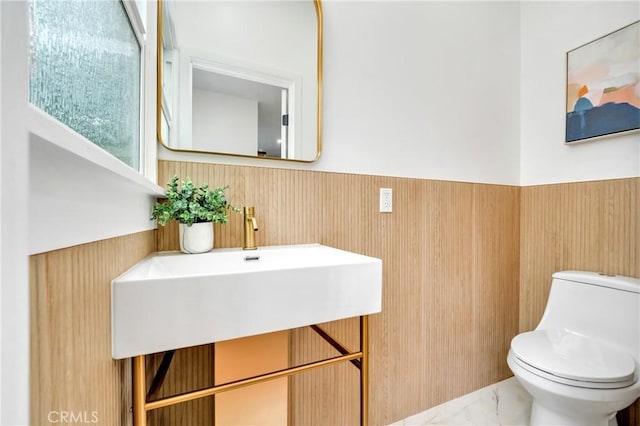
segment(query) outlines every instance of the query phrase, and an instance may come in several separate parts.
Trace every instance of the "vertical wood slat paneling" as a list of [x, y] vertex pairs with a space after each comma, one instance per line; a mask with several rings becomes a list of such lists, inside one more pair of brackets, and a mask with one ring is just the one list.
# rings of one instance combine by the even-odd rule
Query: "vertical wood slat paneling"
[[504, 350], [510, 347], [511, 340], [518, 332], [518, 319], [519, 313], [517, 301], [519, 296], [519, 283], [516, 277], [519, 270], [519, 256], [510, 255], [519, 251], [520, 241], [520, 211], [519, 188], [486, 187], [481, 189], [476, 187], [474, 193], [474, 274], [473, 311], [474, 328], [484, 332], [474, 334], [474, 363], [492, 367], [478, 370], [477, 382], [484, 386], [493, 383], [495, 371], [502, 377], [507, 377], [512, 374], [505, 361]]
[[468, 392], [478, 387], [473, 376], [473, 345], [474, 333], [472, 313], [473, 279], [473, 244], [474, 240], [473, 215], [473, 185], [446, 182], [433, 184], [444, 188], [437, 191], [439, 195], [433, 203], [441, 205], [437, 209], [438, 213], [431, 225], [437, 237], [425, 241], [434, 255], [428, 253], [425, 261], [430, 261], [433, 272], [427, 271], [427, 283], [437, 291], [433, 299], [424, 300], [426, 310], [437, 311], [439, 316], [427, 318], [428, 326], [435, 334], [424, 342], [428, 345], [435, 344], [436, 349], [433, 368], [430, 375], [437, 378], [438, 386], [432, 396], [434, 401], [446, 400]]
[[130, 361], [114, 361], [111, 356], [110, 309], [110, 283], [112, 279], [155, 250], [155, 232], [150, 231], [31, 256], [30, 260], [31, 364], [30, 371], [31, 401], [30, 415], [32, 425], [59, 424], [63, 411], [83, 422], [110, 426], [130, 424], [132, 420], [128, 409], [131, 404], [131, 376]]
[[595, 271], [636, 277], [640, 276], [640, 252], [637, 247], [640, 236], [638, 205], [640, 197], [640, 178], [527, 187], [522, 188], [521, 225], [520, 324], [520, 332], [534, 329], [542, 315], [550, 289], [552, 274], [557, 271], [573, 269]]
[[[640, 216], [637, 209], [640, 199], [640, 178], [624, 179], [527, 187], [521, 188], [521, 225], [519, 327], [521, 332], [531, 330], [537, 326], [545, 307], [551, 284], [551, 276], [554, 272], [564, 270], [589, 270], [635, 277], [640, 277], [640, 252], [637, 245], [640, 240]], [[640, 402], [636, 402], [632, 407], [618, 414], [619, 425], [640, 425]]]
[[[176, 350], [171, 366], [156, 398], [160, 398], [208, 387], [213, 385], [213, 345], [204, 345]], [[204, 398], [151, 411], [148, 416], [148, 425], [153, 426], [210, 426], [214, 417], [214, 403], [212, 398]], [[163, 353], [146, 356], [147, 370], [147, 390], [150, 385], [162, 359]]]
[[[159, 182], [167, 182], [173, 174], [214, 185], [229, 184], [228, 198], [237, 206], [255, 205], [260, 229], [256, 237], [259, 245], [291, 244], [316, 242], [381, 258], [383, 262], [383, 312], [371, 317], [370, 418], [372, 424], [388, 424], [485, 385], [506, 378], [509, 374], [505, 361], [509, 343], [518, 328], [518, 286], [519, 188], [515, 187], [291, 170], [159, 161]], [[358, 374], [351, 365], [343, 364], [299, 375], [290, 380], [290, 424], [346, 425], [358, 423]], [[299, 363], [335, 354], [308, 328], [291, 331], [291, 363]], [[241, 215], [231, 215], [228, 226], [215, 226], [215, 247], [239, 247], [242, 240]], [[357, 321], [345, 320], [325, 325], [350, 347], [357, 347]], [[394, 213], [378, 214], [378, 191], [379, 187], [392, 187], [394, 192]], [[158, 250], [176, 249], [175, 230], [168, 226], [158, 231]]]

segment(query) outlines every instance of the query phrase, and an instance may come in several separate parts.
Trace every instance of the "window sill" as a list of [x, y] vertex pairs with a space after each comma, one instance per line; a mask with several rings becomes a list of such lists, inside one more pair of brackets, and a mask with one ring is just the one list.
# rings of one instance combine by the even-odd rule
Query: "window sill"
[[164, 197], [165, 193], [164, 189], [148, 178], [127, 165], [49, 115], [33, 105], [29, 105], [30, 114], [29, 121], [29, 131], [54, 147], [79, 157], [103, 172], [120, 176], [139, 188], [140, 192], [159, 197]]
[[97, 146], [37, 108], [30, 105], [28, 125], [29, 137], [29, 253], [34, 254], [153, 229], [157, 224], [150, 220], [151, 209], [156, 200], [165, 196], [164, 189]]

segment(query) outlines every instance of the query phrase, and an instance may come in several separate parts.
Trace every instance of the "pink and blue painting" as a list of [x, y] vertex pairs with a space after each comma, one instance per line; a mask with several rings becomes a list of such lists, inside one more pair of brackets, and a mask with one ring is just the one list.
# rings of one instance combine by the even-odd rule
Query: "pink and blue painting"
[[566, 143], [577, 142], [592, 138], [640, 129], [640, 20], [567, 53], [567, 96]]

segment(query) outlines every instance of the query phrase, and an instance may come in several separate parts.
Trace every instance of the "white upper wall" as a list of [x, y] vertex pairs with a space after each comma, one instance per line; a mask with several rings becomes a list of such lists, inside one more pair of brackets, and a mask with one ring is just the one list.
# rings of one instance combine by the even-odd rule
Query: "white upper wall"
[[207, 155], [183, 154], [161, 150], [160, 158], [168, 159], [280, 167], [307, 168], [326, 171], [507, 184], [519, 184], [520, 94], [520, 41], [519, 36], [520, 4], [516, 2], [399, 2], [395, 1], [375, 2], [323, 1], [324, 20], [323, 150], [321, 159], [311, 165]]
[[319, 164], [323, 169], [370, 174], [509, 184], [518, 184], [519, 132], [519, 4], [508, 2], [397, 2], [335, 3], [325, 3], [325, 148]]
[[639, 132], [568, 145], [564, 144], [565, 136], [566, 52], [607, 34], [640, 19], [640, 2], [587, 1], [547, 2], [526, 1], [521, 3], [521, 152], [521, 186], [551, 183], [607, 179], [640, 176], [640, 136]]

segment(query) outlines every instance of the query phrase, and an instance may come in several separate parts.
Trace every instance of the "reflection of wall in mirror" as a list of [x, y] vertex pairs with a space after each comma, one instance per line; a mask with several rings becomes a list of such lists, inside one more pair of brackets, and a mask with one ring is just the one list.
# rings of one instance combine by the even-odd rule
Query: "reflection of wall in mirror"
[[205, 151], [226, 152], [248, 155], [256, 155], [258, 144], [258, 105], [256, 101], [218, 93], [206, 90], [193, 89], [192, 96], [193, 107], [192, 118], [192, 149]]
[[303, 145], [296, 146], [296, 159], [313, 159], [317, 151], [317, 125], [316, 121], [317, 105], [317, 65], [316, 56], [317, 28], [315, 8], [313, 2], [287, 1], [252, 2], [236, 1], [177, 1], [175, 5], [175, 15], [174, 19], [178, 47], [183, 51], [199, 52], [213, 60], [219, 61], [225, 58], [237, 64], [252, 64], [263, 70], [278, 70], [302, 76], [302, 105], [296, 105], [297, 115], [294, 140], [303, 141]]

